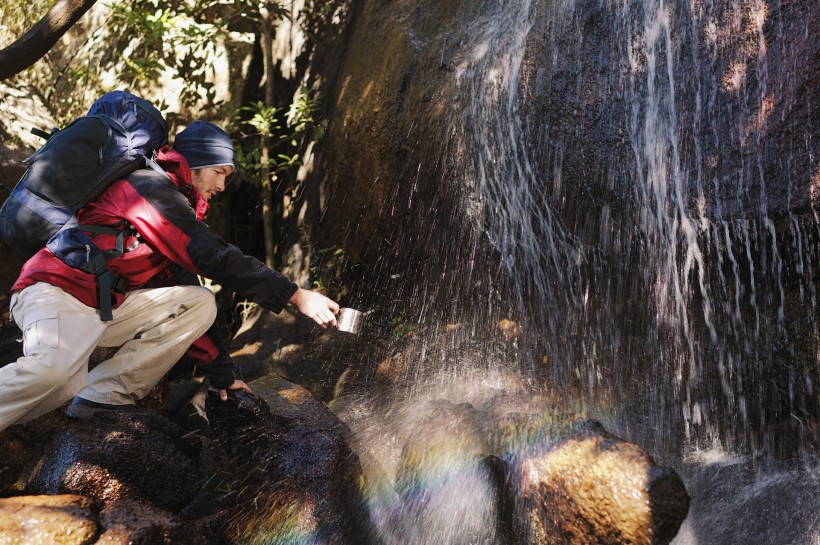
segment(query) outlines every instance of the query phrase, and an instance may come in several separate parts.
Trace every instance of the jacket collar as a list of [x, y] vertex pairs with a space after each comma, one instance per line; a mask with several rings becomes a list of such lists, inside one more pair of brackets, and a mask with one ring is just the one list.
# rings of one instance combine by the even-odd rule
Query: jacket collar
[[202, 220], [209, 209], [209, 204], [196, 189], [192, 183], [192, 179], [191, 170], [186, 159], [179, 153], [166, 146], [158, 151], [156, 161], [163, 169], [178, 188], [185, 195], [196, 212], [197, 219]]

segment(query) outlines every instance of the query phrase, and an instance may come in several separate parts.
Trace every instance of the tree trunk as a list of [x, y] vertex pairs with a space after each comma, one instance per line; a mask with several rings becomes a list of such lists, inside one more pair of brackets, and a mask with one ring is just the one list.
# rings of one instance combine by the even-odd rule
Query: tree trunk
[[0, 51], [0, 80], [7, 79], [28, 68], [45, 55], [64, 34], [95, 4], [97, 0], [58, 0], [44, 17], [18, 40]]
[[[263, 228], [265, 255], [266, 266], [273, 267], [274, 253], [273, 204], [272, 177], [269, 165], [270, 153], [270, 135], [266, 134], [262, 136], [261, 150], [262, 176], [262, 200]], [[273, 74], [274, 68], [272, 46], [272, 30], [273, 18], [270, 11], [266, 6], [260, 9], [261, 21], [261, 44], [263, 52], [263, 57], [265, 84], [265, 106], [270, 108], [274, 106], [274, 93]]]

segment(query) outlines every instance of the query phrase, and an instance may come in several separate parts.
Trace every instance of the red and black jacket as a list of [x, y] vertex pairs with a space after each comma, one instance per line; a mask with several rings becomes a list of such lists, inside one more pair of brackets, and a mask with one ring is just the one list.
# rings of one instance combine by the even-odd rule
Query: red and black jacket
[[[113, 309], [120, 305], [129, 291], [185, 282], [173, 271], [179, 269], [211, 279], [241, 296], [277, 313], [281, 311], [298, 287], [287, 277], [267, 267], [260, 261], [214, 235], [202, 220], [209, 206], [191, 183], [191, 173], [184, 156], [165, 147], [158, 154], [157, 161], [166, 173], [167, 177], [151, 169], [142, 169], [115, 183], [98, 199], [79, 210], [76, 215], [80, 225], [109, 226], [133, 226], [135, 233], [125, 238], [123, 246], [128, 249], [122, 256], [109, 259], [107, 268], [121, 280], [120, 291], [112, 290], [111, 295]], [[59, 287], [87, 305], [100, 308], [96, 276], [67, 264], [47, 248], [43, 248], [25, 263], [11, 291], [19, 290], [41, 281]], [[201, 366], [210, 360], [227, 358], [224, 347], [213, 339], [202, 338], [190, 350]], [[117, 237], [107, 234], [93, 234], [93, 241], [102, 251], [114, 248]], [[225, 383], [212, 386], [225, 387]]]

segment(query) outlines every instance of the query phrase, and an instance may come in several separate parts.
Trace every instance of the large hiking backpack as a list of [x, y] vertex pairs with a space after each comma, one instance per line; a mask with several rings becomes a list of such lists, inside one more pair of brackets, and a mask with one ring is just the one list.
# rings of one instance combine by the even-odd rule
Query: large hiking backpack
[[67, 224], [71, 225], [75, 212], [84, 205], [96, 199], [114, 182], [149, 163], [156, 151], [167, 143], [169, 128], [161, 113], [148, 102], [125, 91], [114, 91], [105, 94], [92, 105], [87, 115], [75, 120], [62, 130], [53, 130], [46, 143], [30, 158], [26, 160], [27, 170], [0, 209], [0, 234], [14, 252], [26, 259], [41, 249], [52, 236]]

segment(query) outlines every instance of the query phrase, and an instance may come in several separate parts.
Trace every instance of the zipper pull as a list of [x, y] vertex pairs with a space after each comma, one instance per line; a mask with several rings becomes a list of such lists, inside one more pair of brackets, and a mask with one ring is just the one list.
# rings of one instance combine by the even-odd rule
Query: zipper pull
[[100, 148], [98, 150], [98, 164], [102, 165], [103, 163], [103, 150], [104, 149]]
[[91, 249], [90, 245], [86, 244], [85, 246], [87, 251], [86, 256], [86, 262], [90, 261], [90, 257]]

